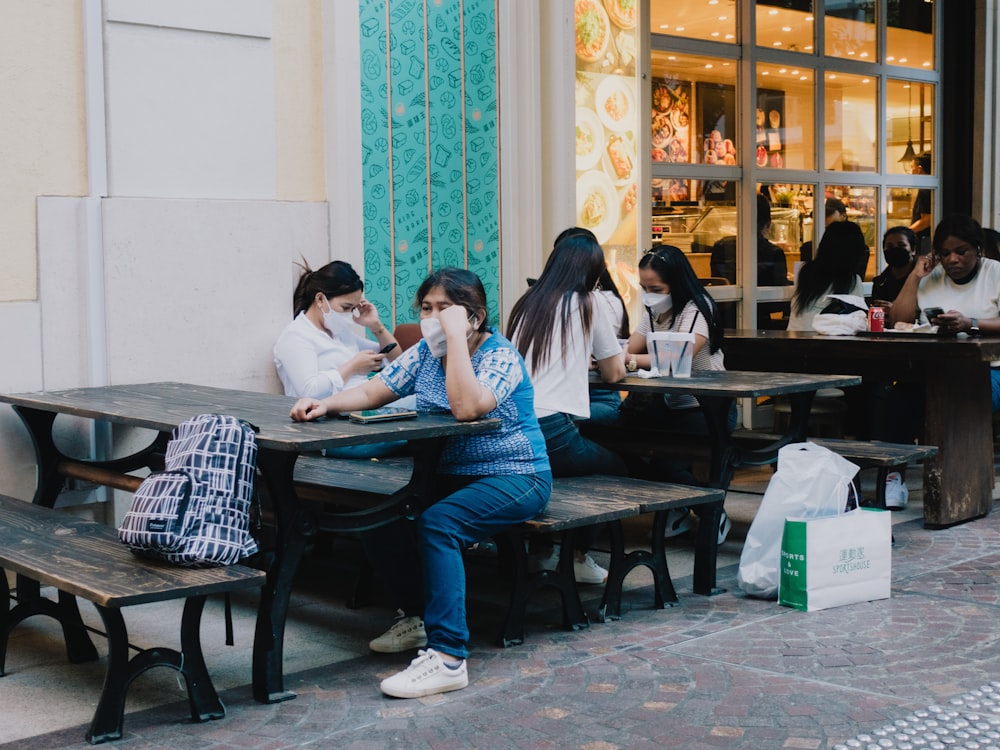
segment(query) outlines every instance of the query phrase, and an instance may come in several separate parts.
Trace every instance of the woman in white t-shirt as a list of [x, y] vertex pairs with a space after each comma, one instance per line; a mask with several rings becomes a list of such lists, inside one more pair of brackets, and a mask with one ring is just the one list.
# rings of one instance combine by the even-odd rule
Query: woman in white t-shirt
[[[662, 245], [641, 257], [638, 274], [646, 314], [641, 317], [628, 342], [626, 369], [631, 372], [641, 369], [650, 369], [651, 359], [647, 347], [647, 333], [663, 331], [694, 334], [692, 371], [724, 371], [723, 327], [717, 306], [698, 279], [683, 252], [674, 246]], [[686, 395], [657, 397], [644, 394], [631, 394], [622, 404], [621, 423], [683, 434], [708, 434], [708, 424], [695, 397]], [[697, 484], [689, 461], [682, 459], [659, 460], [648, 468], [652, 478], [688, 484]], [[678, 535], [692, 527], [688, 509], [670, 510], [666, 530], [666, 536]], [[732, 526], [728, 517], [723, 512], [719, 533], [720, 544]], [[735, 427], [736, 413], [734, 404], [729, 416], [729, 430]]]
[[[619, 344], [624, 344], [630, 336], [630, 322], [624, 301], [609, 271], [605, 267], [599, 280], [596, 299], [606, 305], [607, 318]], [[621, 398], [618, 391], [600, 390], [591, 390], [590, 395], [590, 422], [596, 424], [612, 424], [618, 420]]]
[[[364, 283], [347, 262], [334, 261], [314, 271], [305, 264], [293, 296], [294, 318], [280, 334], [273, 348], [274, 362], [286, 396], [321, 399], [365, 382], [370, 372], [379, 368], [385, 359], [394, 360], [401, 352], [393, 334], [381, 323], [376, 306], [363, 298]], [[365, 458], [386, 455], [399, 449], [404, 443], [393, 443], [335, 449], [326, 455]], [[368, 329], [376, 340], [361, 337], [355, 332], [355, 324]]]
[[[534, 387], [534, 406], [544, 437], [554, 477], [596, 474], [627, 475], [627, 467], [620, 456], [581, 435], [575, 420], [590, 418], [589, 379], [592, 357], [603, 380], [617, 383], [625, 374], [622, 351], [607, 315], [607, 305], [595, 288], [606, 265], [603, 251], [592, 232], [582, 228], [571, 228], [558, 235], [541, 276], [512, 307], [507, 336], [522, 354]], [[608, 573], [578, 548], [575, 570], [577, 582], [602, 584]]]
[[829, 303], [828, 295], [832, 293], [865, 297], [861, 279], [857, 273], [860, 258], [866, 258], [870, 251], [859, 226], [852, 221], [838, 221], [827, 226], [817, 247], [814, 259], [805, 263], [800, 270], [797, 277], [791, 307], [791, 315], [788, 326], [788, 331], [814, 331], [813, 320]]

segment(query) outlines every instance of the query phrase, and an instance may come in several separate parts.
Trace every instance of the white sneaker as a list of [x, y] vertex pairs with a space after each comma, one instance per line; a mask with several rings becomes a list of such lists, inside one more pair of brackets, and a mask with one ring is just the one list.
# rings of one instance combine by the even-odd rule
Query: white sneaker
[[726, 539], [732, 527], [732, 522], [724, 510], [721, 515], [721, 518], [718, 536], [718, 544], [722, 544]]
[[903, 480], [900, 472], [892, 472], [887, 475], [885, 491], [885, 498], [886, 508], [892, 510], [903, 510], [907, 508], [908, 502], [908, 489]]
[[545, 570], [550, 571], [554, 571], [558, 568], [559, 560], [559, 546], [554, 546], [551, 552], [530, 554], [528, 558], [528, 572], [535, 573]]
[[693, 526], [691, 516], [688, 508], [678, 508], [668, 510], [667, 515], [667, 521], [663, 537], [667, 538], [683, 534], [690, 530]]
[[464, 660], [455, 668], [447, 667], [441, 656], [432, 649], [420, 650], [417, 656], [406, 669], [382, 681], [379, 687], [384, 694], [399, 698], [417, 698], [464, 688], [468, 685], [468, 676], [466, 664]]
[[607, 581], [608, 571], [596, 563], [589, 554], [585, 554], [583, 561], [574, 561], [574, 577], [577, 583], [592, 585], [602, 584]]
[[384, 633], [369, 643], [370, 650], [379, 653], [396, 653], [425, 647], [427, 643], [427, 637], [423, 621], [420, 617], [412, 616], [406, 616], [402, 610], [398, 610], [396, 622]]

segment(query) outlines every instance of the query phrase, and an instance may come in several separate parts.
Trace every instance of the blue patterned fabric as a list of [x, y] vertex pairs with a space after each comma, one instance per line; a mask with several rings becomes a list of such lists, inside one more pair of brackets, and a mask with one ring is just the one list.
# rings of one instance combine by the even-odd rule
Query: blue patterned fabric
[[[523, 360], [511, 343], [492, 328], [492, 334], [472, 356], [471, 362], [479, 382], [496, 396], [497, 407], [484, 417], [501, 419], [500, 430], [480, 435], [449, 437], [439, 465], [439, 473], [478, 476], [539, 473], [550, 470], [543, 437], [534, 412], [534, 393]], [[417, 346], [412, 347], [384, 368], [378, 375], [389, 389], [401, 397], [415, 393], [417, 409], [423, 411], [450, 411], [445, 382], [445, 374], [440, 360], [432, 356], [426, 343], [422, 339]]]

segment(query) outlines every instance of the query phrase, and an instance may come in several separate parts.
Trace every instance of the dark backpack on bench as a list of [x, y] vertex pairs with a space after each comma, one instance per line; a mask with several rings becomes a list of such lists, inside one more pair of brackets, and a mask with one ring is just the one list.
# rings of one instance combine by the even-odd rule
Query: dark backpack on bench
[[257, 448], [254, 430], [248, 423], [227, 415], [203, 414], [187, 420], [175, 428], [166, 450], [164, 471], [154, 472], [143, 480], [119, 529], [119, 538], [137, 555], [165, 560], [182, 566], [197, 567], [228, 565], [257, 552], [258, 547], [250, 532], [250, 512], [253, 502]]

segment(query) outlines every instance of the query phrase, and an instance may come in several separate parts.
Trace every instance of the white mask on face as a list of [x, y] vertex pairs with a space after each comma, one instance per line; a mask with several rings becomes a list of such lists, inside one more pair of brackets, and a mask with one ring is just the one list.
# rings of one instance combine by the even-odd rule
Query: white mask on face
[[329, 303], [327, 301], [327, 310], [323, 311], [323, 323], [325, 328], [335, 337], [343, 337], [351, 332], [351, 325], [354, 319], [354, 315], [353, 311], [347, 312], [338, 312], [329, 307]]
[[671, 309], [672, 305], [671, 294], [657, 294], [644, 292], [641, 297], [642, 304], [648, 308], [655, 314], [661, 314], [666, 312]]
[[[424, 339], [427, 343], [432, 356], [439, 359], [447, 354], [447, 339], [439, 319], [434, 317], [420, 319], [420, 324], [421, 332]], [[475, 315], [469, 317], [471, 327], [466, 337], [467, 340], [471, 339], [476, 330]]]

